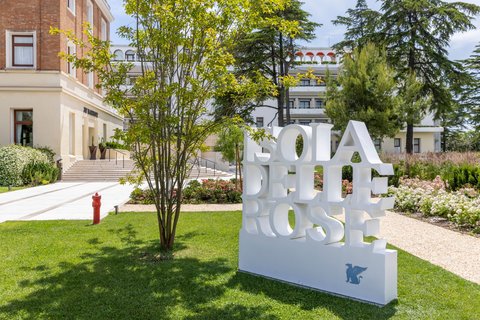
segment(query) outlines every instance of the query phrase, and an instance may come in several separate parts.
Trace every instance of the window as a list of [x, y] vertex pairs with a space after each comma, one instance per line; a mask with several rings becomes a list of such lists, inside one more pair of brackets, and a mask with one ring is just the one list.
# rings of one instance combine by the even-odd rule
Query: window
[[[74, 64], [71, 62], [67, 61], [67, 73], [72, 76], [75, 77], [76, 77], [76, 70]], [[68, 43], [67, 46], [67, 54], [70, 55], [75, 55], [76, 53], [76, 48], [74, 44], [72, 43]]]
[[107, 25], [104, 19], [101, 19], [101, 40], [103, 41], [107, 41]]
[[33, 110], [14, 110], [14, 143], [20, 145], [33, 147]]
[[380, 151], [381, 149], [381, 139], [374, 139], [374, 144], [377, 151]]
[[300, 86], [310, 86], [310, 79], [301, 79], [300, 84]]
[[289, 100], [289, 105], [290, 109], [293, 109], [294, 107], [294, 100]]
[[114, 51], [114, 60], [119, 61], [123, 61], [124, 59], [124, 55], [122, 50], [118, 49]]
[[394, 138], [394, 151], [397, 153], [401, 153], [401, 139], [399, 138]]
[[137, 79], [137, 76], [128, 76], [126, 79], [126, 85], [134, 85]]
[[129, 50], [125, 52], [125, 59], [128, 61], [135, 61], [135, 53], [131, 50]]
[[422, 139], [418, 138], [414, 138], [413, 145], [413, 152], [415, 153], [419, 153], [421, 152], [420, 141]]
[[260, 128], [263, 128], [264, 126], [264, 117], [256, 117], [256, 126]]
[[75, 0], [67, 0], [67, 7], [74, 15], [75, 13]]
[[91, 89], [95, 88], [94, 87], [94, 74], [93, 72], [89, 72], [87, 75], [87, 86]]
[[90, 25], [91, 28], [93, 28], [93, 5], [91, 1], [87, 1], [87, 11], [86, 9], [87, 15], [87, 21]]
[[316, 99], [315, 102], [315, 108], [319, 109], [323, 108], [323, 100], [320, 99]]
[[299, 108], [302, 109], [306, 109], [310, 108], [310, 100], [300, 100], [299, 103]]
[[34, 36], [31, 34], [24, 35], [14, 34], [12, 37], [12, 67], [25, 67], [34, 68], [34, 56], [35, 52], [34, 47]]
[[299, 124], [302, 125], [309, 125], [311, 122], [311, 120], [299, 120]]

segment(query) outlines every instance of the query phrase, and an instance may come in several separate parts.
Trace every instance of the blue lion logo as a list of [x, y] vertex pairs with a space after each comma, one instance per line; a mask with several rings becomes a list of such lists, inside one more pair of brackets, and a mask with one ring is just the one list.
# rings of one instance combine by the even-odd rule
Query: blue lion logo
[[347, 266], [346, 274], [347, 278], [346, 282], [348, 283], [355, 284], [360, 284], [360, 279], [364, 278], [363, 277], [358, 275], [360, 274], [366, 270], [367, 270], [367, 267], [353, 266], [351, 266], [353, 265], [349, 263], [345, 265]]

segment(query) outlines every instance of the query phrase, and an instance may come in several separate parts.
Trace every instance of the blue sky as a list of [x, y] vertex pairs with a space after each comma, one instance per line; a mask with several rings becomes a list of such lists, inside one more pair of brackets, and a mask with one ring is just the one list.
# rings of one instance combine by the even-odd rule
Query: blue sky
[[[303, 0], [304, 4], [304, 10], [310, 13], [312, 21], [323, 24], [324, 25], [316, 30], [317, 38], [306, 45], [318, 47], [327, 47], [341, 40], [345, 29], [334, 25], [330, 22], [339, 15], [343, 15], [348, 8], [355, 6], [357, 0]], [[451, 59], [463, 59], [468, 57], [471, 53], [475, 45], [480, 42], [480, 19], [476, 18], [475, 24], [479, 29], [473, 30], [463, 33], [455, 34], [452, 38], [450, 45], [449, 51]], [[112, 42], [119, 44], [125, 44], [125, 40], [119, 38], [116, 34], [116, 30], [119, 26], [131, 24], [132, 20], [123, 12], [122, 0], [109, 0], [115, 20], [112, 26]], [[379, 8], [379, 3], [374, 0], [368, 0], [369, 6], [373, 8]], [[480, 6], [480, 0], [466, 0], [465, 2], [475, 3]], [[446, 0], [452, 2], [452, 0]]]

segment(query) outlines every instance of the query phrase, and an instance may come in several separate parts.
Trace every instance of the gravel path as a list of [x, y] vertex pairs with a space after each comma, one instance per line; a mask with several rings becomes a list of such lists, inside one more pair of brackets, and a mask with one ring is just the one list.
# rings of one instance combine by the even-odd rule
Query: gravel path
[[[387, 216], [381, 219], [381, 225], [379, 238], [385, 238], [387, 242], [420, 258], [426, 260], [466, 279], [476, 283], [480, 284], [480, 239], [453, 231], [415, 219], [392, 212], [387, 212]], [[242, 210], [242, 204], [206, 204], [202, 205], [183, 205], [181, 210], [185, 212], [208, 211], [233, 211]], [[125, 205], [120, 208], [121, 212], [133, 211], [137, 212], [146, 211], [155, 211], [154, 206], [144, 205]]]

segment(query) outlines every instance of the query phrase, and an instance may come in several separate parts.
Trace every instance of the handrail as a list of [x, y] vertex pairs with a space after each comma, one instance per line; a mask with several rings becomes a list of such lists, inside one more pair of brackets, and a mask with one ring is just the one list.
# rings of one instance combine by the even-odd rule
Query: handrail
[[109, 154], [109, 162], [111, 159], [110, 149], [116, 151], [115, 156], [115, 165], [117, 165], [118, 164], [117, 159], [117, 153], [121, 153], [122, 155], [122, 168], [125, 168], [125, 157], [126, 153], [122, 152], [121, 149], [119, 149], [107, 147]]
[[210, 169], [213, 169], [213, 175], [216, 176], [216, 167], [217, 163], [214, 161], [200, 157], [195, 157], [195, 160], [193, 161], [193, 165], [198, 164], [197, 166], [198, 168], [198, 172], [200, 173], [201, 162], [204, 161], [205, 165], [205, 173], [207, 173], [209, 168], [208, 164], [210, 163], [214, 165], [211, 165]]

